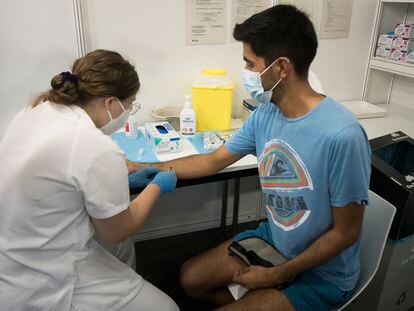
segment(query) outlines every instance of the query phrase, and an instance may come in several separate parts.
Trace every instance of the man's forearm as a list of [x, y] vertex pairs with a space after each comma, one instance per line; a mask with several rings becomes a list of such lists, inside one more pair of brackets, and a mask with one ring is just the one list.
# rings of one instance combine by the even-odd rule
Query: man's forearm
[[169, 161], [164, 162], [144, 163], [135, 163], [137, 168], [141, 168], [147, 166], [152, 166], [158, 168], [163, 171], [167, 171], [171, 170], [176, 172], [178, 179], [189, 179], [212, 175], [218, 172], [222, 168], [218, 165], [214, 165], [214, 163], [211, 159], [211, 154], [202, 154], [200, 155], [193, 155]]
[[179, 179], [190, 179], [213, 175], [242, 158], [244, 156], [235, 154], [228, 151], [225, 146], [221, 146], [213, 152], [206, 154], [191, 155], [191, 156], [180, 158], [171, 161], [152, 163], [138, 163], [127, 160], [127, 165], [130, 172], [144, 167], [152, 166], [164, 171], [168, 171], [170, 170], [175, 171]]

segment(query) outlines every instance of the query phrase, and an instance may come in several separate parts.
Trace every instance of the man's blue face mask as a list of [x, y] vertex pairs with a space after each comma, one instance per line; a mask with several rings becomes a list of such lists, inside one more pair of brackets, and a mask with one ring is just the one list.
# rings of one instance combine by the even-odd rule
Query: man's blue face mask
[[278, 84], [282, 81], [282, 78], [278, 80], [274, 86], [270, 90], [266, 91], [264, 90], [261, 78], [261, 76], [279, 60], [283, 59], [289, 63], [291, 61], [285, 57], [280, 57], [268, 66], [265, 70], [260, 73], [251, 71], [246, 69], [243, 70], [244, 83], [246, 90], [251, 94], [252, 98], [261, 103], [265, 104], [270, 103], [273, 93], [273, 91]]

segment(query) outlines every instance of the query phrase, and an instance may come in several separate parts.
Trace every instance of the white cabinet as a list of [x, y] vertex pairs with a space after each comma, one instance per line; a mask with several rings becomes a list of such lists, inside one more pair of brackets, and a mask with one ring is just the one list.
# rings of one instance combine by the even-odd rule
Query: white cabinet
[[392, 0], [380, 0], [377, 8], [375, 25], [373, 33], [363, 94], [363, 99], [371, 103], [376, 104], [392, 103], [408, 107], [414, 109], [414, 104], [412, 99], [414, 87], [414, 64], [410, 64], [392, 60], [388, 58], [380, 57], [376, 57], [376, 48], [379, 35], [388, 33], [394, 30], [397, 23], [414, 24], [414, 1], [402, 0], [398, 1]]

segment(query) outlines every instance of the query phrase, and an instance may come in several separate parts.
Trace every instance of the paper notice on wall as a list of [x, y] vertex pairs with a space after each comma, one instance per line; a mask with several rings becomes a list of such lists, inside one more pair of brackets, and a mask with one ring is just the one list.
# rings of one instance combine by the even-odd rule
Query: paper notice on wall
[[290, 4], [295, 6], [298, 8], [302, 11], [306, 13], [311, 20], [313, 22], [314, 22], [315, 10], [315, 5], [314, 0], [279, 0], [278, 4]]
[[231, 8], [231, 31], [233, 31], [235, 25], [243, 22], [251, 16], [264, 10], [272, 6], [273, 4], [273, 0], [231, 0], [232, 5]]
[[322, 13], [322, 17], [320, 29], [320, 39], [328, 39], [347, 38], [349, 35], [351, 20], [352, 16], [353, 0], [324, 0], [323, 3]]
[[186, 0], [186, 44], [189, 45], [212, 44], [222, 44], [227, 43], [227, 0]]

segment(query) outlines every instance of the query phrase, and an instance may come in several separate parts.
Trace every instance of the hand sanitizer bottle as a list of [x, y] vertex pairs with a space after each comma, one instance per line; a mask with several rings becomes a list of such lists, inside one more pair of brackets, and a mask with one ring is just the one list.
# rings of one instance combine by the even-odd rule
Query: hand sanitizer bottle
[[190, 95], [185, 96], [186, 100], [184, 105], [184, 109], [181, 111], [180, 118], [180, 130], [183, 137], [188, 138], [194, 137], [194, 136], [196, 132], [196, 114], [192, 106], [192, 104], [190, 100]]

